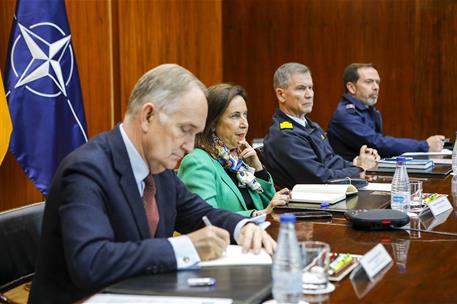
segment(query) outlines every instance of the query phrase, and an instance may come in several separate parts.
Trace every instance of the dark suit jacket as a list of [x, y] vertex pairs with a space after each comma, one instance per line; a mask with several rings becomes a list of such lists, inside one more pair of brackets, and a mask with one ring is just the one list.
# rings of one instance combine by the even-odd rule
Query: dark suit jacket
[[263, 162], [266, 167], [272, 176], [276, 184], [291, 189], [295, 184], [314, 183], [326, 183], [331, 179], [357, 176], [363, 169], [355, 166], [335, 153], [328, 142], [324, 132], [317, 123], [307, 119], [308, 124], [306, 128], [293, 120], [279, 109], [274, 112], [272, 124], [264, 140], [263, 155]]
[[172, 247], [167, 238], [171, 236], [174, 230], [183, 233], [188, 233], [202, 227], [201, 217], [206, 214], [214, 225], [227, 229], [232, 235], [236, 225], [243, 217], [227, 211], [213, 208], [196, 195], [192, 194], [176, 176], [174, 172], [167, 170], [154, 177], [157, 189], [156, 197], [160, 216], [156, 237], [151, 239], [142, 199], [138, 190], [125, 146], [118, 125], [113, 130], [99, 135], [64, 159], [56, 172], [46, 205], [43, 222], [42, 236], [36, 273], [32, 286], [29, 303], [69, 303], [88, 296], [107, 285], [116, 281], [136, 275], [176, 270], [176, 261]]

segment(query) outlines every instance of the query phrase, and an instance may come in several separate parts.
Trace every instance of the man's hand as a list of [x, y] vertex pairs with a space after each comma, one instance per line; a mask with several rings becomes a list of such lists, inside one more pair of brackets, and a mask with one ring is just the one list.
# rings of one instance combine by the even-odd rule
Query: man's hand
[[362, 168], [366, 170], [375, 166], [377, 161], [381, 158], [380, 157], [376, 149], [369, 148], [365, 145], [363, 145], [360, 150], [360, 155], [353, 159], [353, 164]]
[[253, 223], [249, 223], [241, 228], [237, 241], [237, 243], [243, 247], [243, 252], [247, 252], [251, 250], [256, 254], [258, 254], [263, 245], [265, 250], [268, 254], [272, 255], [276, 249], [276, 242], [272, 239], [270, 235], [262, 229]]
[[189, 237], [197, 251], [200, 258], [203, 261], [214, 259], [222, 256], [228, 245], [230, 241], [230, 237], [229, 232], [221, 228], [214, 226], [209, 226], [188, 234], [187, 236]]
[[439, 152], [443, 149], [445, 137], [441, 135], [433, 135], [435, 136], [431, 136], [425, 140], [428, 143], [429, 147], [429, 152]]

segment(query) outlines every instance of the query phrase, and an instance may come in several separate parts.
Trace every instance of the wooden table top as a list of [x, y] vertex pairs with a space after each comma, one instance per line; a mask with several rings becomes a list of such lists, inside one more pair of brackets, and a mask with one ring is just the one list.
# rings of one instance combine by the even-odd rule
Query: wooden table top
[[[457, 303], [457, 237], [433, 234], [424, 232], [390, 231], [362, 231], [351, 228], [340, 214], [329, 221], [299, 221], [296, 225], [298, 241], [311, 240], [322, 241], [330, 244], [332, 252], [364, 254], [377, 244], [382, 243], [394, 261], [392, 266], [376, 284], [352, 284], [348, 276], [340, 282], [335, 283], [336, 287], [335, 291], [327, 296], [314, 298], [317, 302], [332, 303]], [[454, 208], [444, 222], [431, 230], [457, 233], [457, 177], [448, 176], [442, 179], [424, 179], [424, 192], [434, 192], [448, 194], [450, 201]], [[279, 225], [277, 221], [278, 216], [273, 214], [273, 224], [268, 231], [276, 238]], [[376, 182], [389, 182], [391, 177], [375, 177]], [[417, 227], [417, 221], [412, 224]]]

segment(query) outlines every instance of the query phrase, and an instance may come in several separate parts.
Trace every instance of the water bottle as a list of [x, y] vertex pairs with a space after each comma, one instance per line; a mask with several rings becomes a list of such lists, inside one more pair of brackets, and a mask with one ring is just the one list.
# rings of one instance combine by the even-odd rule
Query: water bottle
[[406, 159], [403, 157], [397, 157], [396, 160], [397, 162], [395, 171], [392, 182], [391, 193], [391, 209], [401, 211], [406, 213], [409, 211], [410, 199], [410, 188], [409, 179], [406, 168]]
[[272, 294], [277, 303], [299, 303], [302, 297], [303, 292], [302, 285], [302, 277], [301, 254], [297, 240], [295, 229], [295, 223], [296, 219], [294, 215], [290, 214], [284, 214], [280, 216], [280, 227], [276, 252], [273, 258], [272, 273], [273, 282], [272, 287]]
[[455, 140], [453, 149], [452, 154], [452, 169], [454, 174], [457, 174], [457, 131], [456, 134], [456, 140]]

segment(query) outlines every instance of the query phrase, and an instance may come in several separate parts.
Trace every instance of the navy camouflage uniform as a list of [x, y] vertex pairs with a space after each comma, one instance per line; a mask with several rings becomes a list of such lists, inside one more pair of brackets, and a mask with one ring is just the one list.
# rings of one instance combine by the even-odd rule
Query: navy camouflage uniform
[[346, 93], [340, 101], [329, 123], [327, 133], [330, 142], [335, 152], [347, 160], [351, 160], [359, 154], [361, 146], [366, 145], [371, 148], [377, 149], [379, 155], [384, 158], [400, 155], [406, 152], [428, 152], [429, 146], [425, 140], [420, 141], [406, 138], [398, 138], [384, 135], [382, 125], [382, 120], [381, 113], [373, 106], [369, 106], [357, 99]]
[[308, 119], [306, 127], [296, 122], [280, 110], [278, 108], [273, 116], [273, 121], [268, 133], [264, 140], [263, 155], [263, 162], [267, 169], [273, 177], [275, 184], [284, 187], [292, 188], [295, 184], [310, 183], [325, 183], [331, 179], [357, 176], [363, 169], [353, 165], [352, 163], [335, 154], [320, 126]]

